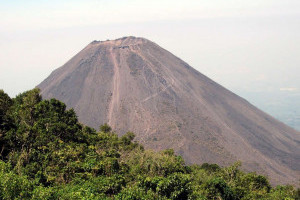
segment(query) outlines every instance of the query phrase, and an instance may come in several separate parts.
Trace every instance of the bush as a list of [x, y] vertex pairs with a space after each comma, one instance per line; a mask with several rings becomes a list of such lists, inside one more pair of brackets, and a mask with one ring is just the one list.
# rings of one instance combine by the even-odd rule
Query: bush
[[215, 164], [205, 163], [201, 165], [186, 166], [183, 159], [171, 149], [158, 152], [146, 150], [134, 140], [135, 135], [130, 131], [121, 137], [111, 131], [110, 127], [106, 124], [100, 127], [100, 132], [79, 123], [76, 114], [73, 109], [67, 110], [65, 104], [55, 99], [47, 100], [42, 100], [38, 88], [21, 94], [12, 99], [0, 89], [0, 199], [95, 199], [206, 199], [299, 199], [300, 191], [291, 186], [278, 186], [272, 189], [266, 177], [252, 173], [245, 173], [238, 168], [242, 165], [238, 162], [230, 166], [222, 168]]

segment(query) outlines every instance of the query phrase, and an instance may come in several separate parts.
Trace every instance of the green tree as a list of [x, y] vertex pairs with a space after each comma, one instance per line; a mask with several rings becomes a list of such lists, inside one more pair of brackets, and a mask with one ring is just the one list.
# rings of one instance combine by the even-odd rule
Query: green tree
[[9, 130], [13, 128], [13, 123], [9, 112], [13, 103], [12, 99], [2, 90], [0, 90], [0, 158], [4, 159], [10, 151], [11, 148], [6, 138], [7, 137], [7, 133]]
[[67, 110], [65, 104], [55, 99], [42, 100], [38, 88], [23, 93], [12, 99], [0, 89], [0, 148], [1, 152], [0, 163], [0, 199], [89, 199], [93, 200], [104, 199], [231, 199], [248, 200], [253, 199], [280, 200], [299, 199], [300, 190], [290, 186], [278, 186], [273, 188], [266, 177], [253, 173], [246, 173], [239, 169], [242, 164], [238, 162], [228, 167], [221, 167], [215, 164], [207, 164], [187, 166], [182, 158], [171, 149], [156, 152], [151, 150], [144, 150], [143, 146], [134, 141], [135, 136], [132, 132], [128, 132], [119, 138], [106, 123], [101, 127], [99, 132], [92, 128], [80, 124], [73, 109]]
[[106, 133], [110, 132], [112, 130], [110, 126], [106, 123], [100, 126], [100, 131]]

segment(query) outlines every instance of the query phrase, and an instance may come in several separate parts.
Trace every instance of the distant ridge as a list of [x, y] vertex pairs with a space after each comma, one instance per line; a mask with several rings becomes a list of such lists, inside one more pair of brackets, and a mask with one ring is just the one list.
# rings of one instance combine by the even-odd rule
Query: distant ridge
[[296, 183], [299, 179], [300, 164], [300, 133], [282, 123], [258, 109], [246, 101], [213, 81], [197, 71], [183, 61], [149, 40], [131, 36], [114, 40], [102, 41], [93, 41], [64, 65], [52, 72], [50, 76], [36, 87], [41, 88], [43, 99], [56, 98], [66, 103], [68, 107], [73, 107], [78, 115], [81, 122], [95, 128], [107, 121], [116, 132], [123, 134], [129, 130], [135, 132], [139, 141], [143, 143], [145, 147], [159, 150], [172, 147], [177, 153], [181, 154], [188, 163], [201, 163], [206, 162], [226, 165], [240, 159], [246, 169], [268, 175], [273, 183], [278, 184]]

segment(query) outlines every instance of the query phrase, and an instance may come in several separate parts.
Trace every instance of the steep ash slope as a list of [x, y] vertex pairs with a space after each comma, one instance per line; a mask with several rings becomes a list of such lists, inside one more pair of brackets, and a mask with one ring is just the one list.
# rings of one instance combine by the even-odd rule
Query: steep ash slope
[[240, 159], [247, 170], [254, 170], [269, 176], [274, 183], [294, 183], [299, 179], [300, 161], [300, 133], [278, 121], [250, 104], [245, 100], [234, 94], [200, 73], [181, 60], [151, 41], [142, 38], [126, 37], [117, 40], [100, 42], [94, 41], [81, 51], [63, 66], [54, 71], [51, 75], [38, 86], [41, 90], [43, 98], [57, 98], [76, 110], [81, 122], [96, 128], [101, 124], [108, 122], [116, 132], [124, 134], [128, 130], [135, 132], [138, 140], [142, 142], [147, 148], [161, 149], [172, 148], [183, 156], [188, 163], [196, 163], [209, 162], [224, 165]]

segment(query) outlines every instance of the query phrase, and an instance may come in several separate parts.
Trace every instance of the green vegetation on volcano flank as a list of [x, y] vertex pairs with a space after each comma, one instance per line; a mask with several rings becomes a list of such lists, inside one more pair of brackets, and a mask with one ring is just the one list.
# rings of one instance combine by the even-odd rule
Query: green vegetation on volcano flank
[[170, 149], [158, 152], [144, 149], [141, 145], [134, 141], [134, 135], [131, 131], [119, 138], [107, 124], [100, 127], [99, 132], [78, 122], [76, 114], [73, 109], [67, 110], [65, 104], [55, 99], [47, 100], [42, 100], [38, 88], [23, 93], [12, 99], [0, 89], [0, 199], [231, 199], [300, 199], [300, 191], [289, 185], [283, 186], [271, 187], [267, 178], [255, 173], [246, 173], [239, 169], [240, 163], [236, 163], [231, 166], [222, 168], [215, 164], [207, 164], [187, 166], [182, 158], [174, 154], [174, 151]]

